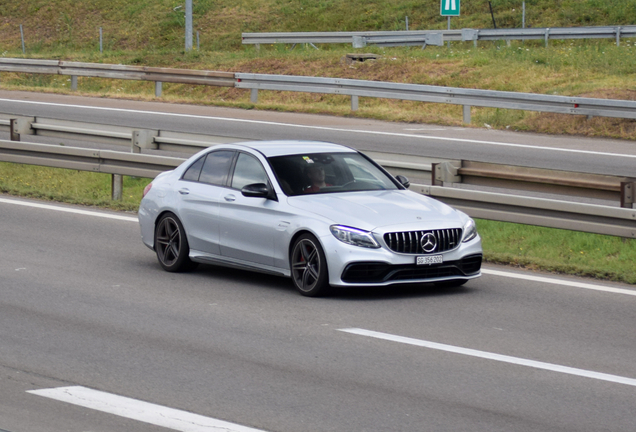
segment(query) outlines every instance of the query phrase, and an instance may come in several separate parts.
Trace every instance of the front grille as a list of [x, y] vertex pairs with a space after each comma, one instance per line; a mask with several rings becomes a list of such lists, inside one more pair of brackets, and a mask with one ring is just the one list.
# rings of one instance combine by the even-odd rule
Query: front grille
[[[388, 233], [384, 235], [384, 239], [388, 247], [393, 251], [398, 253], [415, 254], [438, 253], [448, 251], [454, 249], [459, 246], [462, 236], [462, 228], [454, 228], [452, 229], [445, 229], [421, 231], [399, 232]], [[426, 252], [422, 249], [421, 240], [426, 233], [432, 233], [436, 240], [437, 245], [433, 251]]]
[[416, 280], [422, 280], [446, 277], [455, 277], [470, 276], [479, 273], [481, 266], [482, 254], [465, 257], [460, 260], [446, 262], [441, 264], [429, 265], [418, 265], [414, 264], [398, 265], [392, 265], [380, 262], [360, 262], [349, 264], [345, 269], [341, 277], [344, 282], [349, 283], [375, 283], [394, 282]]

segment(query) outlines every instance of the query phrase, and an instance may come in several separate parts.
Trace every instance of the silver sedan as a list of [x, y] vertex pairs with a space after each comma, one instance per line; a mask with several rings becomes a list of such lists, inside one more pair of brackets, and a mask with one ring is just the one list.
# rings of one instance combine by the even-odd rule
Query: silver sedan
[[432, 282], [447, 285], [460, 285], [480, 275], [482, 256], [481, 242], [473, 220], [465, 214], [436, 200], [407, 190], [409, 180], [399, 175], [396, 179], [368, 157], [353, 149], [336, 144], [304, 141], [261, 141], [214, 146], [198, 153], [173, 170], [160, 174], [147, 187], [140, 205], [139, 218], [143, 243], [156, 252], [160, 265], [169, 272], [187, 271], [202, 263], [227, 266], [290, 277], [301, 294], [308, 296], [324, 295], [333, 287], [360, 286], [385, 286], [395, 284]]

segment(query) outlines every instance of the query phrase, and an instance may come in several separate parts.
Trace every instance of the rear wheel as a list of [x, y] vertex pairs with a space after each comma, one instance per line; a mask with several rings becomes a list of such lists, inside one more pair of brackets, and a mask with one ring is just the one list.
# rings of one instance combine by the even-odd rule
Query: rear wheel
[[312, 234], [302, 234], [294, 243], [290, 258], [290, 263], [292, 279], [295, 286], [302, 295], [306, 296], [315, 297], [325, 295], [329, 291], [328, 270], [325, 255], [321, 246], [317, 239]]
[[191, 270], [198, 265], [189, 259], [189, 247], [184, 228], [178, 218], [173, 213], [167, 213], [160, 218], [157, 224], [155, 234], [155, 249], [158, 260], [163, 269], [170, 272], [177, 272]]

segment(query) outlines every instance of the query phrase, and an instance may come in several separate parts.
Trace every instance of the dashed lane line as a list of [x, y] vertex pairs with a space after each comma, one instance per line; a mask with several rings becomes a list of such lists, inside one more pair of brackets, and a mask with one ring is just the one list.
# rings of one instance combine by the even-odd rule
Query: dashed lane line
[[346, 328], [339, 331], [367, 337], [395, 342], [426, 348], [490, 360], [538, 369], [572, 375], [609, 382], [627, 385], [636, 387], [636, 379], [592, 371], [538, 361], [494, 353], [428, 341], [368, 330], [357, 328]]
[[182, 432], [264, 432], [264, 430], [256, 429], [225, 421], [138, 400], [88, 388], [80, 386], [72, 386], [28, 391], [28, 393], [107, 413], [126, 418]]

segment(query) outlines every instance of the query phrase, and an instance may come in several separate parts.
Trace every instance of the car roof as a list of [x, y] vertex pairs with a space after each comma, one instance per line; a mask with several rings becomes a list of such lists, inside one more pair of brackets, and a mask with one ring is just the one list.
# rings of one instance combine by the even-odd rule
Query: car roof
[[247, 147], [259, 151], [267, 157], [302, 154], [321, 153], [348, 152], [357, 152], [353, 149], [339, 144], [316, 141], [290, 140], [278, 140], [276, 141], [257, 141], [233, 143], [237, 147]]

